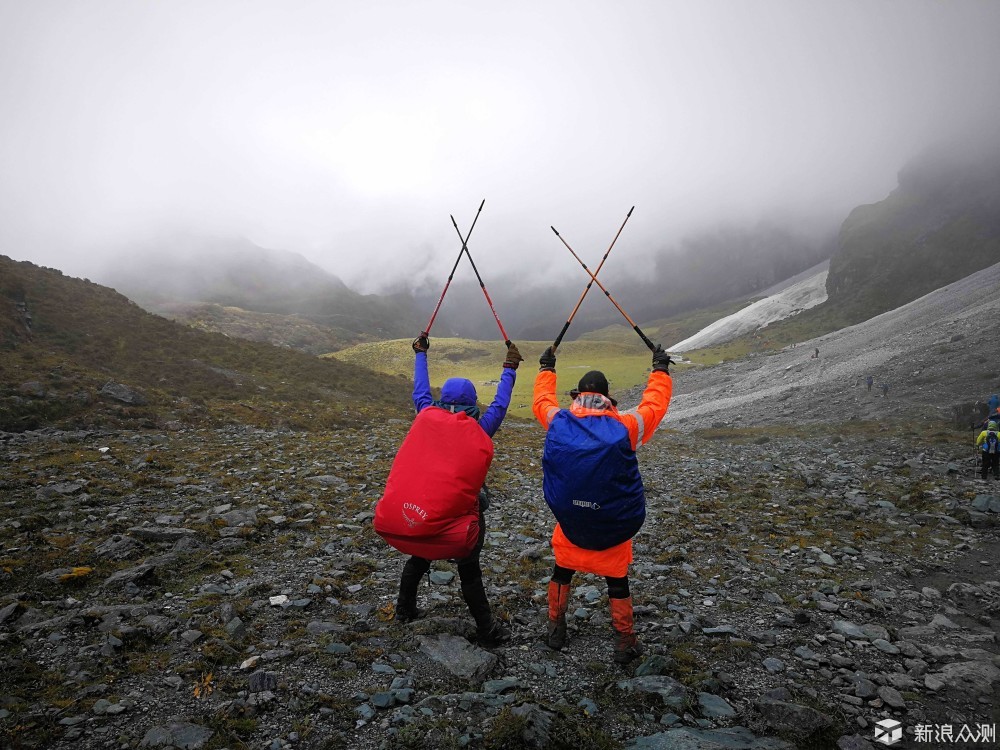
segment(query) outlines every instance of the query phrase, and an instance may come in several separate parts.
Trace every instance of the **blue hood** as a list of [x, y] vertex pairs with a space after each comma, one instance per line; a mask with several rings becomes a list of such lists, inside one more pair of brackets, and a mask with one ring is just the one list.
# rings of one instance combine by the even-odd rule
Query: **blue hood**
[[442, 385], [440, 401], [445, 404], [452, 404], [470, 406], [475, 406], [477, 402], [477, 394], [474, 386], [470, 380], [462, 378], [450, 378]]

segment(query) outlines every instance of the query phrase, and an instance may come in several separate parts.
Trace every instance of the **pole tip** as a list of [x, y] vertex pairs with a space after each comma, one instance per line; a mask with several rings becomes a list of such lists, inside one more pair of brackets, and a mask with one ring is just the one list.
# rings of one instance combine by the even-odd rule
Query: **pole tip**
[[554, 233], [558, 236], [559, 236], [559, 234], [555, 227], [550, 225], [550, 227]]
[[631, 216], [631, 214], [634, 210], [635, 206], [632, 206], [629, 211], [627, 215], [627, 218]]

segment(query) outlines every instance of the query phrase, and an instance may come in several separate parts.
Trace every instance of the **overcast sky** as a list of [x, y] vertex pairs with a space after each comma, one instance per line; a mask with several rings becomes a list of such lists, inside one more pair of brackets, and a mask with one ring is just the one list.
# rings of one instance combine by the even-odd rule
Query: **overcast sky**
[[553, 224], [583, 257], [597, 261], [632, 205], [637, 207], [616, 251], [635, 259], [719, 221], [842, 219], [854, 205], [880, 200], [894, 187], [898, 168], [929, 142], [973, 124], [1000, 122], [1000, 3], [984, 0], [680, 2], [335, 2], [224, 0], [0, 0], [0, 253], [84, 275], [101, 248], [168, 227], [242, 235], [264, 246], [297, 251], [360, 288], [403, 275], [444, 279], [460, 246], [448, 214], [466, 230], [482, 198], [487, 200], [469, 247], [484, 274], [521, 266], [527, 277], [567, 263], [568, 256], [548, 228]]

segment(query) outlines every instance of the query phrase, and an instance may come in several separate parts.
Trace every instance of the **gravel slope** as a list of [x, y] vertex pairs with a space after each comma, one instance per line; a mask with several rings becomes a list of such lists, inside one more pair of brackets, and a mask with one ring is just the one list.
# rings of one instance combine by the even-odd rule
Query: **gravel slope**
[[[995, 357], [1000, 337], [1000, 263], [960, 281], [941, 288], [902, 307], [869, 320], [782, 351], [715, 366], [679, 371], [675, 379], [675, 394], [668, 417], [668, 426], [680, 428], [703, 427], [719, 422], [753, 425], [797, 421], [839, 421], [843, 419], [882, 419], [892, 415], [918, 421], [950, 419], [957, 405], [977, 401], [1000, 389]], [[875, 378], [876, 386], [868, 393], [863, 381], [869, 373]], [[888, 397], [883, 399], [880, 384], [890, 384]], [[811, 356], [818, 347], [820, 358]]]

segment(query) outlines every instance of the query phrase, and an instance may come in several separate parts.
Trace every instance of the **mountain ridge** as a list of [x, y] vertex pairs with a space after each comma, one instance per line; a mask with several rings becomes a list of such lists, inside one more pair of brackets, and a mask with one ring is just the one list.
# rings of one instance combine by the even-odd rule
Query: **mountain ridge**
[[[0, 430], [18, 431], [48, 425], [197, 423], [238, 421], [271, 425], [307, 426], [312, 421], [349, 419], [352, 412], [363, 415], [376, 407], [390, 411], [405, 409], [406, 399], [399, 380], [334, 360], [322, 360], [301, 352], [197, 330], [149, 313], [115, 290], [0, 255]], [[110, 381], [142, 393], [134, 403], [105, 397], [102, 391]]]

